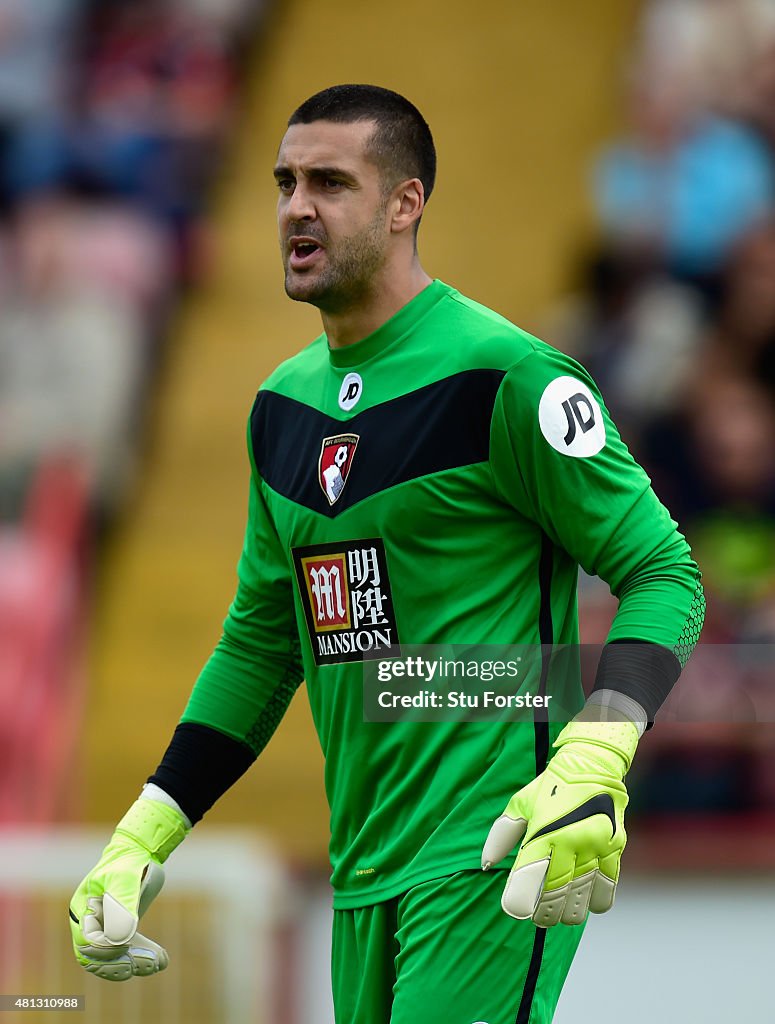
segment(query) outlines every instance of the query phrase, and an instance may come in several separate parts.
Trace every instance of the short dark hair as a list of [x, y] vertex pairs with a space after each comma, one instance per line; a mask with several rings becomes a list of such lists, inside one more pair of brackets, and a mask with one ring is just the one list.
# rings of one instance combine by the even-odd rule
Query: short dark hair
[[369, 155], [385, 174], [385, 183], [390, 189], [399, 181], [416, 177], [422, 182], [426, 201], [430, 196], [435, 182], [436, 168], [436, 152], [430, 128], [416, 107], [402, 95], [378, 86], [362, 84], [344, 84], [330, 87], [315, 94], [299, 106], [288, 120], [288, 126], [323, 120], [339, 123], [351, 123], [370, 120], [377, 124], [369, 146]]

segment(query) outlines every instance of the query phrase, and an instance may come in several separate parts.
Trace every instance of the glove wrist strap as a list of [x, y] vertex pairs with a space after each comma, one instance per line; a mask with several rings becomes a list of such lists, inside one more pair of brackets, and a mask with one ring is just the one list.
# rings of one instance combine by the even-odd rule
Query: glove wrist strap
[[142, 845], [159, 863], [163, 863], [174, 849], [183, 841], [188, 831], [180, 814], [172, 808], [155, 800], [140, 798], [132, 805], [116, 827], [116, 832], [126, 835]]
[[629, 770], [636, 750], [639, 738], [638, 727], [632, 722], [609, 722], [571, 721], [563, 729], [553, 745], [558, 748], [566, 743], [580, 741], [605, 748], [621, 756], [625, 763], [625, 773]]

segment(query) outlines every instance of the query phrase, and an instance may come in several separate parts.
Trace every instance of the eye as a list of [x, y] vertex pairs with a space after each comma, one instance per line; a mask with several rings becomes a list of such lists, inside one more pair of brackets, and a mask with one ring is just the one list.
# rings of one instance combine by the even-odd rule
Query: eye
[[291, 194], [295, 186], [295, 180], [288, 178], [277, 179], [276, 183], [279, 190], [284, 194]]
[[326, 178], [324, 181], [324, 186], [327, 190], [331, 191], [335, 191], [340, 189], [344, 187], [344, 183], [336, 179], [330, 178]]

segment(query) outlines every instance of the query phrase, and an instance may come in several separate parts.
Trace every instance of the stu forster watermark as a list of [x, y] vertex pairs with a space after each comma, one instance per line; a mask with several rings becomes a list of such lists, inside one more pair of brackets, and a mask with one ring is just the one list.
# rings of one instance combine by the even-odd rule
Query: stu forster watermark
[[380, 708], [423, 708], [476, 709], [480, 708], [513, 709], [540, 707], [547, 708], [552, 698], [552, 695], [514, 694], [503, 694], [488, 690], [481, 694], [467, 693], [463, 690], [441, 693], [431, 690], [423, 690], [412, 695], [385, 690], [378, 694], [377, 699]]

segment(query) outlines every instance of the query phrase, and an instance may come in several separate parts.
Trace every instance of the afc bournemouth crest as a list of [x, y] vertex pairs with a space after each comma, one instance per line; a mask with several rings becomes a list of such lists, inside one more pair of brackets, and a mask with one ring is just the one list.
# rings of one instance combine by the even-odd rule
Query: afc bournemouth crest
[[342, 434], [324, 438], [322, 443], [318, 469], [318, 479], [321, 487], [330, 505], [334, 504], [341, 496], [348, 477], [357, 445], [360, 438], [355, 434]]
[[400, 651], [384, 547], [380, 538], [292, 549], [298, 585], [315, 662], [319, 665], [358, 661], [376, 657], [395, 656]]

